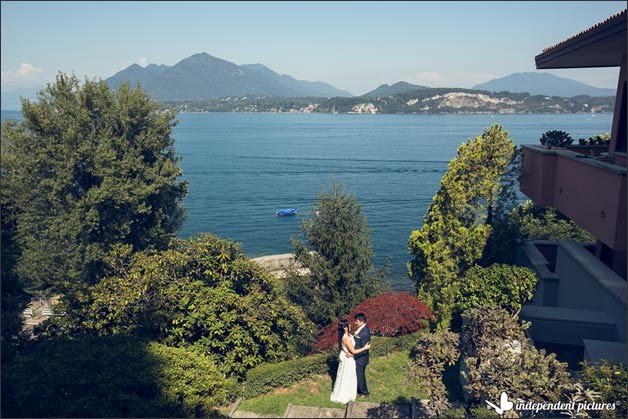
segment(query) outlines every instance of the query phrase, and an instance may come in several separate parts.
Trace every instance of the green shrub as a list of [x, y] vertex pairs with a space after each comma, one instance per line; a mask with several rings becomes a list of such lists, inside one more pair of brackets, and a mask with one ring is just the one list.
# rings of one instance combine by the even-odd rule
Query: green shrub
[[604, 134], [598, 134], [588, 138], [583, 138], [579, 139], [579, 144], [584, 145], [608, 145], [610, 142], [611, 137], [610, 133], [606, 133]]
[[278, 363], [261, 365], [252, 369], [247, 372], [243, 393], [244, 398], [251, 398], [270, 391], [279, 387], [287, 387], [296, 382], [306, 379], [315, 374], [323, 374], [329, 372], [329, 366], [327, 362], [329, 355], [321, 353]]
[[411, 334], [394, 337], [389, 337], [371, 336], [371, 348], [369, 352], [371, 356], [387, 356], [391, 353], [396, 352], [409, 351], [415, 347], [417, 340], [424, 331], [419, 331], [419, 332]]
[[513, 224], [515, 233], [521, 241], [530, 240], [556, 240], [567, 239], [574, 240], [578, 242], [594, 242], [596, 238], [576, 224], [552, 208], [547, 208], [536, 206], [531, 200], [526, 202], [515, 208], [511, 215], [511, 223]]
[[418, 338], [415, 348], [410, 353], [411, 362], [407, 368], [407, 376], [409, 380], [421, 383], [427, 394], [429, 401], [428, 406], [431, 415], [442, 416], [451, 406], [447, 397], [447, 391], [442, 378], [445, 367], [453, 365], [458, 360], [459, 354], [459, 337], [456, 333], [441, 330], [435, 333], [424, 334]]
[[464, 311], [462, 315], [463, 322], [461, 336], [461, 351], [466, 356], [477, 356], [481, 350], [488, 347], [498, 349], [503, 347], [503, 341], [508, 341], [512, 342], [517, 341], [522, 342], [526, 341], [525, 331], [529, 326], [528, 322], [521, 325], [518, 324], [517, 317], [510, 314], [504, 309], [492, 307], [483, 307], [481, 306]]
[[241, 376], [249, 369], [264, 362], [285, 360], [288, 354], [297, 354], [308, 349], [313, 330], [300, 308], [291, 304], [282, 296], [279, 284], [257, 264], [247, 259], [238, 244], [204, 233], [195, 238], [173, 240], [168, 250], [153, 254], [143, 252], [131, 254], [128, 248], [111, 255], [109, 275], [88, 291], [65, 302], [59, 310], [68, 312], [65, 316], [58, 316], [45, 323], [46, 334], [71, 336], [128, 334], [145, 337], [173, 346], [190, 346], [193, 350], [208, 356], [227, 374]]
[[227, 396], [227, 400], [231, 402], [235, 401], [237, 398], [242, 396], [243, 390], [242, 392], [243, 385], [238, 381], [237, 377], [233, 376], [225, 380], [225, 384], [224, 385]]
[[556, 130], [552, 130], [546, 132], [541, 136], [540, 141], [541, 144], [550, 147], [564, 147], [572, 143], [573, 141], [571, 137], [567, 132]]
[[456, 290], [456, 306], [460, 313], [474, 307], [485, 306], [501, 307], [512, 314], [518, 313], [523, 305], [533, 297], [537, 281], [536, 273], [528, 268], [501, 264], [494, 264], [488, 267], [475, 266], [467, 270], [461, 279]]
[[2, 372], [2, 416], [31, 417], [202, 417], [216, 415], [215, 407], [226, 402], [225, 377], [207, 357], [179, 348], [173, 348], [133, 337], [117, 336], [113, 337], [88, 337], [77, 339], [57, 339], [39, 343], [30, 352], [16, 357]]
[[465, 388], [474, 401], [481, 403], [485, 400], [498, 400], [501, 393], [505, 391], [510, 398], [537, 401], [556, 401], [560, 399], [566, 386], [572, 384], [565, 364], [557, 361], [554, 354], [546, 354], [544, 350], [538, 350], [527, 342], [524, 331], [527, 325], [519, 326], [516, 318], [503, 309], [480, 307], [463, 313], [463, 327], [461, 339], [461, 348], [466, 369], [461, 372], [467, 381]]
[[615, 410], [609, 410], [603, 411], [602, 417], [613, 417], [624, 418], [628, 417], [628, 367], [620, 363], [614, 363], [607, 360], [594, 363], [583, 362], [582, 377], [583, 385], [599, 393], [599, 396], [602, 402], [610, 403], [619, 402]]

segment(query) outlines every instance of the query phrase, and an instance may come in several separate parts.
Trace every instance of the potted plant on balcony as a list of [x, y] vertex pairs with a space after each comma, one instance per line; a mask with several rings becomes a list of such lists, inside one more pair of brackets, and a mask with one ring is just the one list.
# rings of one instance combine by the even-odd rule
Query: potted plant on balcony
[[540, 139], [540, 143], [545, 146], [549, 149], [556, 148], [560, 149], [572, 144], [573, 141], [571, 137], [567, 132], [556, 130], [551, 130], [546, 132], [542, 135]]

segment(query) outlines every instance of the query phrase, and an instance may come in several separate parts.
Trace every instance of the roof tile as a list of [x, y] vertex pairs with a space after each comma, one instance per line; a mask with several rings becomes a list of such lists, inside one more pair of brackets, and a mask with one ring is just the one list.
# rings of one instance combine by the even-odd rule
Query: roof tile
[[610, 21], [617, 19], [626, 14], [627, 10], [625, 8], [624, 10], [613, 15], [601, 22], [596, 24], [593, 26], [563, 41], [546, 48], [543, 51], [544, 53], [549, 51], [562, 45], [598, 27], [606, 24]]

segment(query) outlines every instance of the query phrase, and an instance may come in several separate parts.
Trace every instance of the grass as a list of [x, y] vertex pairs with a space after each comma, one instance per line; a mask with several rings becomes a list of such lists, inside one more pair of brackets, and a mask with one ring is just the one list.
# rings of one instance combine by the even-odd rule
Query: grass
[[[343, 408], [343, 404], [333, 403], [329, 399], [334, 384], [328, 375], [317, 375], [309, 379], [295, 384], [290, 387], [277, 389], [273, 392], [243, 401], [237, 410], [254, 412], [258, 414], [280, 416], [284, 414], [288, 404]], [[392, 353], [389, 357], [371, 357], [371, 361], [366, 370], [367, 379], [370, 395], [365, 401], [381, 403], [404, 402], [409, 403], [411, 397], [420, 398], [426, 397], [417, 384], [410, 384], [406, 381], [404, 368], [408, 360], [408, 351]]]

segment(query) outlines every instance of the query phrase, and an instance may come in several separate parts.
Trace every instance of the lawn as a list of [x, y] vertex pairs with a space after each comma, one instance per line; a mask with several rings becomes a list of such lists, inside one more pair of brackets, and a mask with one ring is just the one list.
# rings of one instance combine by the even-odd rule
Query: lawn
[[[345, 405], [331, 402], [329, 399], [333, 384], [329, 375], [318, 375], [295, 384], [290, 387], [277, 389], [270, 393], [246, 400], [241, 403], [238, 410], [254, 412], [259, 414], [280, 416], [284, 414], [288, 404], [324, 407], [337, 407], [341, 408]], [[370, 393], [370, 397], [364, 400], [369, 402], [390, 403], [394, 402], [409, 403], [411, 397], [420, 398], [426, 397], [417, 384], [410, 384], [406, 381], [404, 367], [408, 360], [408, 351], [394, 353], [386, 357], [371, 357], [371, 361], [366, 370], [367, 379]], [[358, 403], [363, 399], [357, 399]]]

